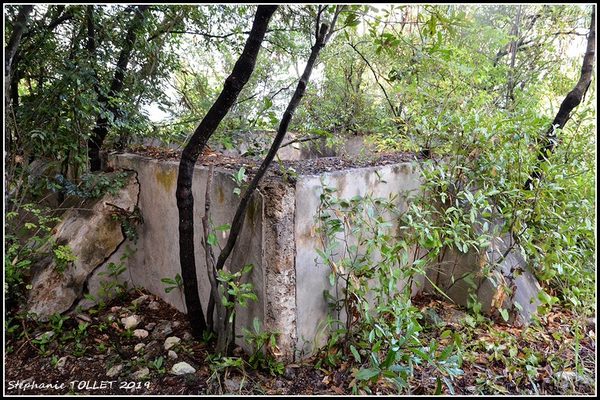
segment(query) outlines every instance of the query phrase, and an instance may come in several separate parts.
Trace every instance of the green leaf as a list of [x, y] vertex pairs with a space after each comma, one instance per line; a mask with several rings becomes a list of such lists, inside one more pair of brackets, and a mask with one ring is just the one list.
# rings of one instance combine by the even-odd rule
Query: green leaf
[[442, 391], [442, 383], [439, 377], [436, 377], [436, 388], [434, 392], [434, 395], [441, 395]]
[[218, 242], [218, 240], [215, 234], [210, 232], [207, 238], [207, 243], [211, 246], [216, 246]]
[[372, 368], [374, 369], [363, 369], [359, 370], [357, 374], [355, 376], [357, 380], [369, 380], [379, 375], [381, 371], [378, 369]]
[[221, 225], [214, 228], [215, 231], [226, 231], [230, 230], [231, 226], [231, 225], [227, 223], [222, 225]]
[[350, 349], [356, 361], [359, 363], [361, 362], [361, 358], [359, 353], [356, 348], [352, 345], [350, 345]]

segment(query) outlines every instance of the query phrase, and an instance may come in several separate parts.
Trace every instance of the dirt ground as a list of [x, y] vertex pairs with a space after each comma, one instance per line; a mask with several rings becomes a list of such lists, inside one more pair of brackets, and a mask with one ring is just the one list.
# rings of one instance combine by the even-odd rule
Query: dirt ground
[[[246, 367], [215, 370], [207, 358], [214, 344], [193, 340], [185, 316], [155, 296], [137, 289], [107, 304], [105, 308], [97, 312], [90, 311], [78, 314], [66, 320], [47, 344], [40, 344], [39, 337], [59, 323], [33, 324], [9, 329], [29, 333], [7, 335], [5, 362], [5, 393], [11, 395], [56, 395], [75, 394], [98, 395], [206, 395], [212, 394], [265, 395], [337, 395], [350, 394], [351, 366], [344, 362], [336, 368], [315, 368], [316, 358], [287, 365], [284, 374], [276, 376]], [[506, 362], [495, 358], [489, 347], [464, 346], [463, 365], [464, 374], [453, 382], [455, 394], [554, 394], [567, 393], [592, 394], [595, 390], [595, 383], [578, 379], [565, 386], [555, 379], [550, 363], [541, 360], [531, 379], [521, 379], [513, 372], [508, 374]], [[563, 346], [573, 338], [567, 333], [557, 336], [575, 317], [567, 311], [553, 310], [535, 335], [526, 334], [524, 329], [496, 323], [492, 326], [470, 330], [474, 343], [497, 343], [499, 338], [509, 339], [521, 348], [534, 348], [549, 356], [574, 360], [573, 346]], [[424, 319], [423, 341], [429, 337], [439, 339], [442, 330], [468, 332], [460, 317], [465, 315], [452, 305], [429, 297], [419, 297], [414, 303], [426, 315], [435, 315], [435, 321]], [[432, 394], [436, 386], [433, 372], [418, 366], [410, 383], [410, 394]], [[579, 363], [589, 370], [595, 370], [595, 327], [579, 343]], [[133, 315], [141, 321], [137, 328], [144, 328], [149, 334], [143, 338], [135, 337], [116, 321]], [[192, 366], [196, 372], [178, 376], [171, 374], [172, 365], [183, 361]], [[177, 337], [182, 340], [173, 347], [177, 358], [171, 359], [164, 347], [165, 337]], [[391, 394], [395, 391], [383, 381], [372, 389], [374, 394]], [[78, 331], [80, 324], [88, 324], [81, 334], [70, 334]], [[135, 376], [147, 367], [145, 376]], [[110, 368], [121, 371], [109, 375]], [[235, 354], [242, 355], [238, 348]]]

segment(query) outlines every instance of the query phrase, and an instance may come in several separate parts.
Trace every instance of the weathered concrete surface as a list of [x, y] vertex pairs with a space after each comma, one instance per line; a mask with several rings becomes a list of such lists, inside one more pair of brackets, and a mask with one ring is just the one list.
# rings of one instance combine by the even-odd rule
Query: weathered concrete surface
[[408, 198], [418, 192], [420, 185], [420, 174], [415, 163], [400, 164], [340, 171], [324, 174], [320, 176], [299, 176], [296, 186], [296, 207], [295, 222], [296, 256], [295, 262], [296, 274], [297, 330], [298, 343], [297, 350], [302, 354], [310, 354], [316, 345], [321, 345], [325, 338], [322, 331], [328, 314], [327, 302], [322, 292], [332, 289], [329, 282], [329, 267], [323, 265], [315, 249], [319, 249], [323, 247], [315, 230], [317, 222], [316, 218], [322, 191], [322, 179], [325, 184], [337, 190], [336, 197], [345, 199], [370, 194], [374, 197], [388, 198], [392, 194], [398, 195], [398, 207], [400, 211], [406, 210]]
[[275, 183], [269, 183], [262, 188], [265, 201], [264, 210], [263, 236], [264, 240], [264, 264], [266, 276], [266, 318], [264, 322], [264, 329], [274, 332], [279, 332], [278, 343], [283, 359], [292, 360], [297, 340], [296, 319], [297, 306], [296, 301], [296, 284], [295, 255], [296, 247], [294, 237], [295, 200], [295, 190], [289, 186]]
[[[313, 159], [323, 157], [342, 156], [351, 157], [367, 155], [374, 153], [374, 146], [365, 140], [366, 136], [356, 135], [346, 135], [338, 143], [328, 144], [326, 139], [322, 137], [307, 141], [292, 141], [308, 136], [293, 132], [288, 132], [282, 142], [286, 145], [278, 150], [277, 155], [281, 160], [300, 160]], [[227, 149], [216, 143], [213, 149], [228, 156], [237, 156], [241, 155], [252, 156], [258, 155], [262, 151], [264, 154], [269, 149], [276, 134], [276, 131], [256, 131], [252, 132], [233, 132], [231, 138], [236, 147], [232, 149]], [[155, 139], [148, 143], [154, 145], [160, 144]]]
[[[136, 286], [142, 286], [181, 311], [185, 312], [185, 303], [182, 291], [176, 289], [166, 294], [161, 278], [174, 278], [176, 274], [181, 274], [179, 256], [178, 211], [175, 194], [178, 169], [178, 163], [174, 161], [160, 161], [136, 155], [121, 154], [111, 157], [109, 162], [116, 167], [133, 169], [137, 171], [141, 188], [139, 206], [143, 210], [144, 224], [139, 227], [137, 250], [128, 261], [131, 283]], [[262, 194], [257, 192], [253, 197], [246, 215], [244, 226], [227, 266], [235, 272], [247, 264], [253, 264], [254, 268], [244, 282], [251, 281], [258, 298], [257, 302], [249, 302], [248, 308], [237, 310], [236, 333], [241, 334], [241, 327], [251, 327], [253, 317], [265, 321], [265, 281], [263, 247], [263, 206], [264, 200]], [[207, 277], [206, 262], [204, 249], [200, 242], [203, 233], [201, 220], [204, 214], [205, 194], [208, 172], [207, 167], [197, 166], [193, 178], [195, 253], [199, 294], [205, 313], [210, 293], [210, 284]], [[233, 192], [235, 185], [230, 173], [215, 167], [212, 182], [210, 220], [214, 227], [230, 223], [233, 219], [239, 199]], [[220, 247], [225, 245], [227, 233], [221, 231], [218, 236]], [[219, 248], [215, 248], [215, 257], [219, 256]], [[244, 345], [243, 339], [238, 339], [238, 343]]]
[[89, 202], [79, 209], [72, 209], [66, 212], [61, 223], [54, 228], [56, 243], [60, 245], [68, 245], [76, 257], [75, 261], [62, 272], [58, 272], [55, 261], [50, 257], [36, 267], [32, 281], [32, 289], [29, 293], [28, 303], [27, 307], [29, 311], [35, 313], [43, 320], [55, 313], [61, 313], [67, 310], [81, 297], [89, 276], [96, 268], [104, 263], [124, 240], [120, 223], [112, 218], [111, 212], [115, 209], [105, 203], [110, 203], [127, 210], [133, 211], [137, 201], [139, 190], [135, 175], [132, 174], [125, 186], [114, 195], [109, 194], [94, 202]]
[[[490, 246], [479, 253], [471, 249], [467, 254], [447, 249], [441, 263], [430, 270], [429, 275], [430, 279], [460, 306], [467, 306], [470, 293], [474, 293], [482, 306], [482, 311], [486, 313], [496, 312], [500, 308], [510, 310], [510, 322], [520, 325], [529, 323], [540, 304], [538, 297], [541, 288], [534, 275], [530, 272], [524, 259], [510, 234], [497, 234], [492, 237]], [[486, 266], [492, 271], [488, 277], [483, 276], [482, 270]], [[437, 291], [427, 282], [424, 290], [431, 292]], [[507, 293], [505, 288], [509, 288], [512, 294]]]
[[[277, 154], [283, 160], [298, 160], [313, 159], [323, 157], [341, 156], [348, 157], [355, 157], [366, 156], [374, 152], [374, 146], [366, 142], [364, 136], [346, 135], [341, 143], [328, 145], [325, 138], [321, 138], [306, 142], [296, 142], [280, 149]], [[285, 139], [292, 140], [296, 136]]]
[[[416, 161], [389, 165], [330, 172], [319, 175], [299, 175], [294, 186], [273, 178], [263, 183], [253, 197], [242, 232], [228, 265], [235, 270], [252, 263], [254, 268], [248, 279], [254, 286], [259, 301], [249, 303], [249, 309], [237, 309], [236, 333], [240, 336], [242, 327], [250, 328], [254, 318], [258, 318], [265, 329], [281, 333], [278, 344], [282, 359], [289, 360], [311, 354], [315, 347], [323, 343], [328, 307], [322, 292], [330, 289], [328, 267], [323, 265], [316, 251], [322, 245], [316, 231], [316, 220], [323, 180], [326, 185], [337, 189], [336, 197], [343, 198], [370, 195], [381, 198], [398, 194], [397, 205], [401, 212], [406, 210], [411, 197], [420, 191], [422, 177]], [[173, 277], [180, 272], [178, 238], [178, 213], [175, 194], [178, 163], [174, 161], [160, 161], [136, 155], [121, 154], [111, 156], [110, 163], [114, 166], [137, 170], [140, 184], [139, 206], [143, 212], [144, 224], [140, 226], [136, 252], [127, 260], [128, 269], [123, 279], [133, 285], [142, 286], [185, 313], [183, 294], [179, 289], [165, 294], [162, 278]], [[452, 285], [452, 275], [456, 278], [467, 272], [478, 272], [483, 259], [496, 260], [510, 244], [496, 240], [487, 252], [458, 254], [448, 251], [441, 263], [440, 273], [431, 272], [428, 276], [447, 290], [450, 297], [464, 306], [467, 300], [467, 283], [457, 278]], [[210, 291], [204, 249], [200, 243], [208, 168], [196, 165], [193, 187], [196, 237], [195, 250], [199, 292], [202, 303], [206, 310]], [[215, 167], [211, 192], [211, 220], [213, 227], [232, 222], [239, 199], [233, 192], [235, 185], [230, 172]], [[522, 319], [527, 320], [535, 310], [535, 301], [529, 305], [529, 300], [537, 289], [531, 275], [526, 272], [515, 278], [516, 289], [514, 298], [525, 310]], [[478, 279], [479, 295], [485, 308], [499, 298], [491, 280]], [[501, 264], [507, 276], [524, 262], [517, 254], [509, 253]], [[432, 289], [422, 278], [413, 283], [413, 295], [422, 290]], [[219, 234], [220, 245], [224, 246], [227, 234]], [[121, 253], [119, 248], [111, 260], [118, 260]], [[243, 338], [238, 338], [237, 343], [244, 346]]]

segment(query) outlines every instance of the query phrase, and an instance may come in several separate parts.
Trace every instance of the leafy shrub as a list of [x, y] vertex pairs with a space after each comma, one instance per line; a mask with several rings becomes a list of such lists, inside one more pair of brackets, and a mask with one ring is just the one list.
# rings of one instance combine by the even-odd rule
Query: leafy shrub
[[451, 345], [443, 349], [436, 341], [425, 344], [419, 339], [421, 313], [411, 304], [412, 284], [416, 275], [424, 272], [420, 260], [410, 261], [409, 246], [405, 240], [394, 233], [393, 226], [400, 214], [396, 206], [394, 197], [386, 199], [356, 196], [350, 199], [340, 199], [335, 196], [335, 189], [324, 186], [318, 216], [319, 231], [323, 247], [317, 251], [324, 264], [330, 268], [330, 282], [334, 293], [325, 292], [325, 297], [329, 301], [331, 312], [329, 324], [330, 336], [319, 363], [333, 367], [351, 354], [357, 366], [353, 371], [352, 389], [354, 393], [370, 392], [370, 387], [380, 379], [391, 382], [400, 393], [408, 388], [408, 380], [413, 374], [415, 365], [428, 364], [438, 371], [440, 377], [452, 390], [451, 379], [463, 372], [459, 368], [460, 362]]

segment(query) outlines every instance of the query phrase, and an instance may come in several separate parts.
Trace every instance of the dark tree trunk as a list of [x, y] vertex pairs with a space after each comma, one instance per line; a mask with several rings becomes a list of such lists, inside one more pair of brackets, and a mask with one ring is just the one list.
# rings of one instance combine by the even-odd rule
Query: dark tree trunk
[[543, 141], [542, 146], [538, 152], [537, 163], [525, 184], [525, 188], [530, 190], [533, 189], [535, 181], [541, 178], [540, 167], [548, 158], [553, 151], [557, 143], [556, 129], [562, 129], [570, 118], [571, 113], [581, 102], [591, 83], [594, 65], [596, 41], [595, 34], [595, 5], [593, 5], [591, 17], [590, 29], [587, 40], [587, 46], [582, 65], [580, 78], [575, 86], [567, 95], [561, 104], [560, 108], [551, 125], [546, 132]]
[[[119, 95], [123, 88], [124, 82], [124, 78], [137, 36], [137, 32], [144, 21], [145, 11], [150, 7], [146, 5], [141, 5], [136, 7], [134, 16], [128, 29], [123, 47], [119, 55], [115, 72], [110, 88], [108, 97], [100, 95], [98, 100], [106, 106], [106, 110], [116, 118], [119, 109], [117, 105], [109, 103], [108, 99]], [[101, 167], [100, 150], [105, 139], [108, 133], [108, 118], [99, 115], [94, 126], [91, 137], [88, 141], [88, 155], [90, 162], [90, 167], [91, 171], [99, 171]], [[88, 46], [94, 46], [94, 42], [90, 42], [88, 35]]]
[[236, 63], [232, 72], [226, 80], [222, 91], [197, 128], [182, 152], [178, 174], [176, 195], [179, 214], [179, 239], [180, 259], [186, 306], [192, 332], [195, 337], [200, 338], [207, 327], [199, 296], [196, 272], [194, 249], [194, 215], [192, 185], [195, 164], [207, 142], [234, 103], [242, 89], [249, 79], [254, 69], [257, 56], [271, 17], [276, 10], [278, 6], [258, 6], [252, 28], [242, 53]]
[[[18, 104], [18, 82], [19, 72], [13, 73], [12, 70], [13, 62], [23, 35], [27, 26], [28, 18], [33, 9], [32, 5], [20, 6], [12, 32], [4, 51], [5, 59], [4, 84], [5, 122], [12, 117], [12, 112], [10, 107], [11, 97]], [[14, 140], [13, 136], [16, 130], [12, 129], [7, 129], [5, 136], [5, 149], [9, 152], [11, 158], [14, 156], [12, 149]], [[13, 164], [12, 159], [10, 163]]]
[[33, 6], [29, 5], [25, 5], [20, 7], [10, 38], [4, 52], [5, 56], [5, 77], [10, 76], [11, 68], [13, 60], [24, 32], [26, 28], [29, 15], [33, 11]]
[[[294, 113], [300, 102], [304, 94], [320, 50], [324, 47], [327, 41], [332, 35], [336, 21], [342, 6], [337, 6], [336, 11], [331, 26], [324, 24], [319, 25], [317, 20], [316, 40], [313, 46], [305, 68], [292, 97], [282, 117], [277, 133], [271, 146], [268, 152], [241, 199], [232, 222], [227, 242], [225, 246], [220, 253], [217, 261], [216, 270], [221, 270], [224, 266], [231, 253], [239, 235], [243, 227], [244, 219], [251, 197], [258, 186], [261, 179], [269, 167], [281, 145], [286, 133]], [[228, 346], [232, 343], [232, 337], [234, 329], [225, 329], [223, 333], [223, 337], [220, 336], [217, 344], [217, 352], [226, 351]], [[229, 313], [227, 313], [223, 322], [226, 324], [229, 318]]]

